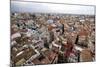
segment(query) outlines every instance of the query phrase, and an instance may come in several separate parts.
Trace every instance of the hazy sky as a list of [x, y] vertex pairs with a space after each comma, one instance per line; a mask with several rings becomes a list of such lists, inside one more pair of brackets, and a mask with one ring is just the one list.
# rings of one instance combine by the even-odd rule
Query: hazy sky
[[24, 2], [12, 1], [11, 4], [11, 12], [25, 12], [38, 13], [58, 13], [71, 14], [83, 14], [94, 15], [95, 13], [95, 6], [88, 6], [78, 5], [74, 5], [60, 4], [56, 4], [46, 3], [42, 3], [28, 2]]

